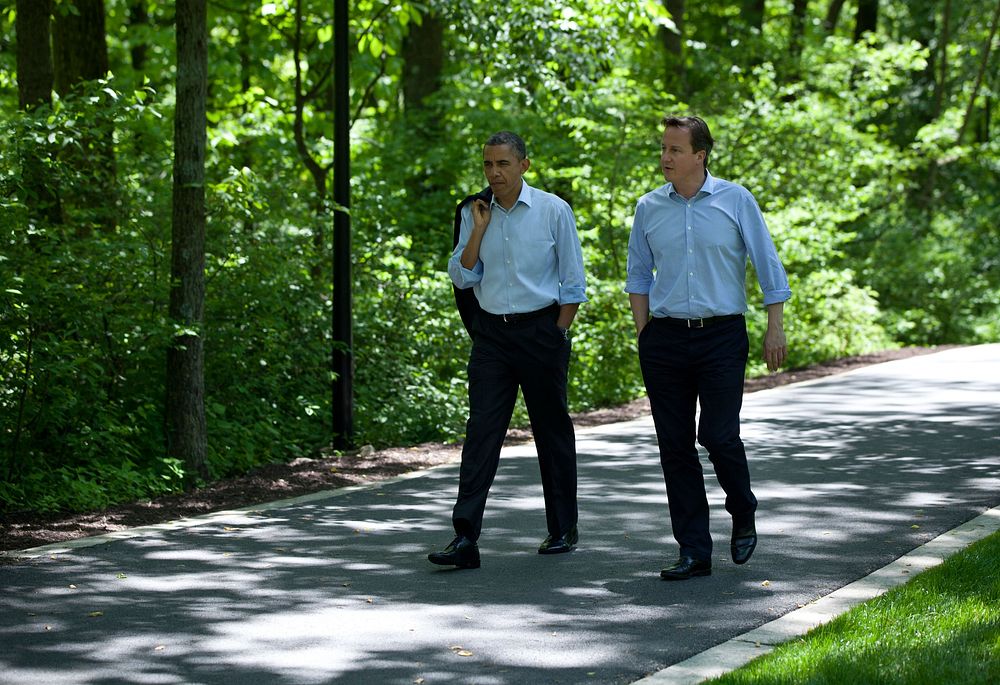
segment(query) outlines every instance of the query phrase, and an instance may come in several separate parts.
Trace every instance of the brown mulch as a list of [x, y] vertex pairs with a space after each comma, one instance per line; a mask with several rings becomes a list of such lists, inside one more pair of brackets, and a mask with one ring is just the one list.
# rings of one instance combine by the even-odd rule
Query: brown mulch
[[[20, 514], [0, 515], [0, 551], [21, 550], [32, 547], [241, 507], [332, 489], [379, 481], [419, 469], [460, 461], [461, 445], [426, 443], [418, 446], [377, 450], [368, 447], [343, 456], [311, 459], [300, 458], [288, 463], [261, 467], [244, 476], [223, 480], [189, 492], [114, 506], [99, 512], [60, 515], [46, 514]], [[932, 348], [905, 348], [846, 358], [747, 380], [746, 393], [840, 373], [872, 364], [934, 352], [951, 346]], [[576, 427], [592, 426], [628, 420], [649, 414], [648, 400], [641, 398], [625, 405], [574, 414]], [[531, 439], [530, 429], [510, 429], [506, 443], [522, 442]]]

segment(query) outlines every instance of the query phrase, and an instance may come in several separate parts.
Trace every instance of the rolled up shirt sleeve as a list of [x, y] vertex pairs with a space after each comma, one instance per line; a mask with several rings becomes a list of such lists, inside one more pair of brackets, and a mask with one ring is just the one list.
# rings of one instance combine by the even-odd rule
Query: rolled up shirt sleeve
[[467, 205], [462, 211], [462, 218], [459, 241], [448, 262], [448, 273], [454, 285], [460, 289], [466, 289], [474, 286], [482, 281], [483, 273], [483, 264], [481, 260], [477, 261], [472, 270], [466, 269], [461, 263], [461, 256], [468, 242], [472, 227], [471, 211]]
[[751, 194], [745, 191], [742, 195], [742, 200], [739, 206], [739, 223], [750, 260], [755, 269], [763, 296], [764, 306], [789, 300], [792, 294], [786, 272], [781, 262], [759, 206]]
[[555, 208], [555, 246], [558, 262], [559, 290], [559, 305], [587, 302], [584, 264], [581, 244], [572, 210], [567, 203], [558, 203]]
[[636, 208], [628, 243], [625, 292], [642, 295], [649, 295], [653, 282], [654, 262], [653, 254], [645, 235], [643, 219], [644, 212], [641, 201]]

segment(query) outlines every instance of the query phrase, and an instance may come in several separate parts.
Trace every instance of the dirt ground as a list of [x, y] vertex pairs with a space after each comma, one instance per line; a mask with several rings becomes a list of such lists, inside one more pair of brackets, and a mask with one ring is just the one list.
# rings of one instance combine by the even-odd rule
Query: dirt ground
[[[343, 456], [311, 459], [301, 458], [288, 463], [261, 467], [246, 475], [216, 482], [205, 487], [180, 494], [119, 505], [97, 512], [59, 515], [20, 514], [0, 516], [0, 551], [12, 551], [225, 510], [332, 489], [379, 481], [411, 471], [460, 460], [461, 445], [427, 443], [411, 447], [374, 450], [369, 447]], [[945, 348], [906, 348], [841, 359], [801, 369], [784, 371], [746, 381], [746, 393], [782, 385], [827, 376], [872, 364], [934, 352]], [[573, 415], [577, 428], [624, 421], [648, 414], [648, 401], [643, 398], [621, 406]], [[509, 444], [531, 440], [530, 429], [511, 429], [506, 437]]]

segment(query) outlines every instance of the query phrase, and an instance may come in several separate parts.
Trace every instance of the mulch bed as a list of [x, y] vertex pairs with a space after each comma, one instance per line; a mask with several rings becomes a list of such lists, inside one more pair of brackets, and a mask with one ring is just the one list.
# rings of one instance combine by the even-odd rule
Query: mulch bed
[[[460, 460], [461, 444], [426, 443], [417, 446], [374, 450], [369, 447], [341, 456], [296, 459], [288, 463], [263, 466], [243, 476], [215, 482], [203, 488], [151, 500], [122, 504], [97, 512], [58, 515], [26, 513], [0, 515], [0, 551], [12, 551], [226, 510], [333, 489], [383, 480], [411, 471]], [[934, 348], [905, 348], [836, 360], [801, 369], [784, 371], [746, 381], [746, 393], [840, 373], [869, 365], [939, 351], [953, 345]], [[625, 405], [576, 414], [573, 421], [577, 427], [593, 426], [629, 420], [649, 414], [648, 400], [641, 398]], [[530, 429], [510, 429], [507, 436], [508, 445], [532, 439]], [[0, 558], [0, 563], [16, 560], [16, 554]]]

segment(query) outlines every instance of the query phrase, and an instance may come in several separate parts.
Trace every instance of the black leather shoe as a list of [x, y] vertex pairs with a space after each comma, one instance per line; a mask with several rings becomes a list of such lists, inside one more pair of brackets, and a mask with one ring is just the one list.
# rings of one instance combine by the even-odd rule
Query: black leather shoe
[[753, 519], [751, 519], [749, 523], [738, 526], [734, 524], [731, 541], [731, 554], [733, 561], [737, 564], [744, 564], [749, 560], [756, 546], [758, 540]]
[[675, 564], [661, 570], [660, 577], [664, 580], [686, 580], [693, 577], [703, 576], [707, 576], [711, 574], [711, 560], [699, 560], [689, 556], [681, 556]]
[[547, 536], [538, 549], [538, 554], [557, 554], [571, 552], [578, 542], [579, 537], [577, 527], [574, 525], [571, 529], [561, 536], [554, 539], [552, 535]]
[[455, 566], [459, 568], [479, 568], [481, 564], [479, 551], [477, 543], [459, 534], [452, 541], [443, 551], [429, 554], [427, 559], [433, 564], [449, 566]]

